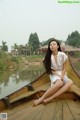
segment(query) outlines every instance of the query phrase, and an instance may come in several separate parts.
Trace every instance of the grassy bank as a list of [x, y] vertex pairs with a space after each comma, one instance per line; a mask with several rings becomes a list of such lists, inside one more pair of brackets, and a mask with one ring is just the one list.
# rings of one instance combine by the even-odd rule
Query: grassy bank
[[17, 66], [18, 62], [17, 58], [12, 57], [10, 54], [3, 52], [5, 51], [0, 51], [0, 72], [3, 71], [7, 70], [11, 68], [15, 68]]
[[44, 57], [44, 55], [32, 55], [24, 57], [29, 61], [33, 61], [42, 60]]
[[25, 63], [25, 61], [31, 62], [35, 61], [33, 62], [42, 61], [44, 57], [43, 55], [37, 55], [23, 56], [16, 56], [16, 57], [11, 55], [11, 54], [6, 53], [2, 51], [0, 51], [0, 72], [6, 70], [10, 69], [14, 69], [15, 68], [23, 63]]

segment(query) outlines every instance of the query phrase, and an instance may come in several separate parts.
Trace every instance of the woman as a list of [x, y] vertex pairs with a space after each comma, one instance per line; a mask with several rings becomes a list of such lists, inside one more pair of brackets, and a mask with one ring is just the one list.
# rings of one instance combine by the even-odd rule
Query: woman
[[67, 55], [65, 53], [61, 52], [61, 50], [59, 42], [53, 38], [51, 38], [49, 43], [45, 58], [43, 62], [46, 70], [46, 73], [49, 74], [51, 82], [51, 87], [44, 93], [42, 97], [37, 100], [34, 101], [33, 106], [37, 106], [38, 104], [43, 103], [45, 104], [49, 102], [58, 96], [65, 92], [70, 88], [73, 83], [72, 80], [71, 80], [67, 77], [66, 68], [67, 59], [68, 59]]

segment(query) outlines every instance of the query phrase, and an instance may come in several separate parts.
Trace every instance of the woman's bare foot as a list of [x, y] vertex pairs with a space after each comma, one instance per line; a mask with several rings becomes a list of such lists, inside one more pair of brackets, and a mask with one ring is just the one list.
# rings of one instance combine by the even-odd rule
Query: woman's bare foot
[[46, 99], [44, 99], [43, 102], [44, 106], [45, 105], [48, 103]]
[[40, 97], [39, 99], [34, 101], [33, 103], [33, 107], [34, 107], [42, 103], [42, 99]]
[[54, 100], [51, 100], [48, 98], [43, 100], [43, 104], [46, 105]]

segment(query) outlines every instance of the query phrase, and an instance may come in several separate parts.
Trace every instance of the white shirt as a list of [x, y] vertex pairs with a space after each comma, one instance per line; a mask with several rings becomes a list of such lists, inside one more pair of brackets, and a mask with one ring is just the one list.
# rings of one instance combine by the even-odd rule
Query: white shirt
[[[63, 52], [59, 51], [57, 55], [57, 62], [56, 62], [53, 54], [51, 54], [51, 69], [52, 67], [55, 71], [56, 70], [57, 73], [61, 76], [64, 62], [68, 59], [68, 56]], [[55, 81], [61, 79], [60, 77], [54, 74], [50, 74], [49, 77], [50, 75], [51, 85], [52, 86]], [[65, 83], [70, 80], [67, 75], [67, 74], [66, 72], [63, 78], [63, 82]]]
[[53, 54], [51, 54], [51, 68], [53, 68], [55, 70], [62, 70], [63, 68], [63, 64], [68, 58], [68, 56], [63, 52], [59, 51], [57, 55], [57, 62], [56, 62]]

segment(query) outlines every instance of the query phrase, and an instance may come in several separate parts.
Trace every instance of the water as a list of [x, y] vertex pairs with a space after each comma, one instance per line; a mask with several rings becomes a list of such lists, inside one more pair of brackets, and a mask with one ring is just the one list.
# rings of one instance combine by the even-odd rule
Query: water
[[18, 90], [24, 86], [28, 84], [36, 79], [44, 72], [44, 68], [41, 66], [33, 66], [35, 67], [31, 67], [24, 69], [24, 68], [20, 70], [21, 69], [19, 69], [15, 71], [10, 71], [3, 73], [5, 74], [0, 73], [0, 99], [5, 97], [6, 96], [7, 96], [12, 93]]

